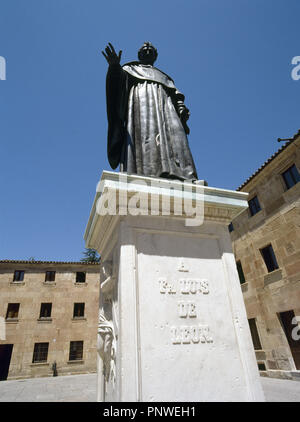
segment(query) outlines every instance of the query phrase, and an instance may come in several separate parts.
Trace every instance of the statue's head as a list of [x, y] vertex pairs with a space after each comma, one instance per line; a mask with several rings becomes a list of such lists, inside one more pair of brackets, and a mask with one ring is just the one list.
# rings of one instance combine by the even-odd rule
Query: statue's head
[[148, 64], [153, 65], [158, 56], [157, 49], [149, 42], [145, 42], [140, 49], [139, 48], [138, 55], [139, 61], [143, 64]]

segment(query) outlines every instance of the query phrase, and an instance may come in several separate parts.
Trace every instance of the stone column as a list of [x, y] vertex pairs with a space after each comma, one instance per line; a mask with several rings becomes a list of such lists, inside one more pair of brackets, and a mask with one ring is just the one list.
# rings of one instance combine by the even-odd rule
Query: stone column
[[85, 234], [86, 247], [95, 248], [101, 255], [102, 268], [100, 286], [100, 303], [98, 340], [99, 364], [98, 401], [264, 401], [257, 365], [227, 225], [247, 207], [247, 194], [188, 183], [108, 172], [103, 172]]

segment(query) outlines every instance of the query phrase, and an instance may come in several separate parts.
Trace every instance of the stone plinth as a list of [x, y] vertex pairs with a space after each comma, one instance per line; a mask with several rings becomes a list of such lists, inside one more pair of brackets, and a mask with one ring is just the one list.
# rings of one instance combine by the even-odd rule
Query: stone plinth
[[[134, 176], [127, 177], [118, 173], [103, 172], [85, 234], [86, 247], [97, 249], [101, 256], [100, 304], [98, 338], [98, 401], [263, 401], [264, 399], [234, 258], [227, 226], [233, 218], [247, 207], [247, 194], [188, 183]], [[190, 214], [194, 206], [195, 215]]]

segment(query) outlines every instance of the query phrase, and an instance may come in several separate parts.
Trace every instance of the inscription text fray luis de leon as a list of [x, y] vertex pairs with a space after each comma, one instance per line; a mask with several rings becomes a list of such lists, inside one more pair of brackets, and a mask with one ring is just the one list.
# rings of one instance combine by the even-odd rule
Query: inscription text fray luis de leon
[[[177, 301], [177, 310], [179, 318], [190, 319], [194, 319], [196, 323], [197, 314], [197, 306], [196, 301], [192, 299], [199, 295], [209, 295], [209, 283], [207, 279], [200, 279], [182, 278], [176, 281], [169, 282], [165, 278], [161, 278], [158, 280], [159, 284], [159, 290], [161, 294], [175, 296], [179, 294], [181, 299]], [[195, 323], [192, 325], [185, 325], [173, 326], [170, 328], [171, 336], [171, 340], [173, 344], [189, 344], [212, 343], [213, 340], [210, 334], [209, 327], [208, 325], [200, 325]]]

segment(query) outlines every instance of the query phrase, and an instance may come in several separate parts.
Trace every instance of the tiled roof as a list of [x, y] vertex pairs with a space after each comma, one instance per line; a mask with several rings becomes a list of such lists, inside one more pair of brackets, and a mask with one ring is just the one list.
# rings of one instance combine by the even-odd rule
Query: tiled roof
[[0, 264], [5, 264], [9, 263], [14, 264], [66, 264], [87, 265], [99, 265], [99, 262], [89, 262], [81, 261], [77, 262], [67, 261], [45, 261], [17, 260], [0, 260]]
[[300, 128], [297, 133], [289, 140], [276, 152], [255, 172], [240, 186], [237, 189], [237, 191], [239, 191], [246, 185], [258, 174], [276, 157], [291, 144], [300, 136]]

